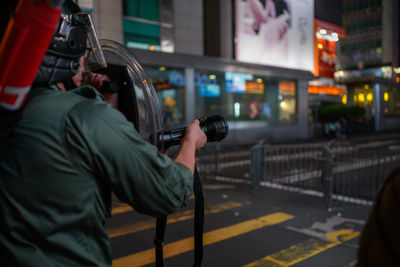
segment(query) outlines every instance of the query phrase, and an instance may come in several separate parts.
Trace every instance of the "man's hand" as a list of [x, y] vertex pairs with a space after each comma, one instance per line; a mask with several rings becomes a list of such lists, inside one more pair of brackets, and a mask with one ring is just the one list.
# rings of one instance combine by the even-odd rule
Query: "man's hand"
[[86, 79], [86, 84], [90, 85], [94, 87], [101, 92], [101, 87], [103, 86], [103, 82], [108, 81], [106, 82], [110, 82], [111, 80], [106, 74], [102, 74], [90, 72]]
[[184, 142], [192, 142], [194, 145], [196, 150], [200, 149], [200, 148], [204, 147], [207, 141], [207, 137], [204, 132], [203, 132], [199, 126], [200, 122], [196, 119], [188, 126], [185, 133], [185, 137], [183, 138], [181, 143]]
[[112, 107], [117, 108], [118, 106], [118, 94], [116, 93], [104, 93], [101, 89], [103, 85], [103, 82], [111, 82], [111, 80], [106, 74], [102, 74], [90, 72], [86, 79], [86, 84], [94, 87], [103, 95], [105, 99]]

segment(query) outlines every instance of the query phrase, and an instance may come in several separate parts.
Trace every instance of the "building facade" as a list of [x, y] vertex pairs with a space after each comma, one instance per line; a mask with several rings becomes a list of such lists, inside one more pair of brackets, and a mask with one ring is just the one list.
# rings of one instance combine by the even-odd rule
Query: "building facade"
[[367, 116], [374, 120], [375, 131], [384, 131], [400, 129], [400, 101], [399, 34], [399, 2], [395, 0], [343, 0], [343, 10], [342, 23], [348, 34], [339, 42], [338, 57], [338, 70], [335, 74], [336, 80], [340, 83], [346, 85], [348, 93], [347, 100], [349, 104], [356, 104], [367, 108]]
[[337, 25], [318, 19], [314, 19], [314, 74], [316, 78], [309, 83], [309, 104], [310, 108], [314, 108], [326, 105], [329, 105], [341, 103], [345, 103], [346, 93], [346, 89], [344, 85], [340, 85], [335, 81], [334, 76], [337, 66], [337, 42], [344, 37], [346, 33], [345, 29]]
[[[187, 124], [200, 115], [217, 113], [223, 115], [228, 121], [231, 132], [227, 141], [242, 143], [254, 143], [263, 137], [268, 142], [280, 142], [311, 138], [308, 123], [308, 83], [313, 77], [313, 0], [297, 1], [276, 1], [273, 9], [268, 10], [269, 23], [262, 23], [259, 29], [249, 28], [249, 19], [256, 13], [243, 1], [221, 0], [217, 1], [203, 0], [126, 0], [120, 1], [92, 0], [92, 16], [100, 38], [110, 39], [123, 43], [129, 47], [144, 67], [157, 92], [164, 122], [166, 128], [173, 128]], [[268, 39], [264, 43], [265, 31], [271, 32], [271, 28], [276, 34], [276, 39]], [[255, 0], [257, 7], [267, 11], [266, 1]], [[256, 48], [260, 41], [267, 46], [262, 49]], [[245, 43], [239, 40], [253, 40], [253, 43]], [[302, 16], [299, 10], [311, 15]], [[298, 41], [296, 47], [290, 45]], [[255, 51], [260, 53], [254, 56]]]

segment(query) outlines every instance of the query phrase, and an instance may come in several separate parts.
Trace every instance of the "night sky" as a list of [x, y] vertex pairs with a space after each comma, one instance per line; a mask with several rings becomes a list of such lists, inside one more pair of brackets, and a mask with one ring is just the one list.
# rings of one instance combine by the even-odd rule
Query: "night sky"
[[342, 1], [343, 0], [315, 0], [315, 18], [323, 20], [337, 25], [341, 25]]

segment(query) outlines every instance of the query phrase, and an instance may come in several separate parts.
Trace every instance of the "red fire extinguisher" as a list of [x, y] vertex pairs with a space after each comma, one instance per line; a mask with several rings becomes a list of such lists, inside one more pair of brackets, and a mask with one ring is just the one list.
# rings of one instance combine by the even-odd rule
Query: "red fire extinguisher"
[[41, 0], [20, 0], [13, 16], [9, 22], [2, 42], [0, 46], [0, 107], [10, 110], [17, 110], [21, 108], [28, 93], [31, 85], [39, 68], [52, 37], [60, 17], [63, 0], [55, 0], [51, 1]]

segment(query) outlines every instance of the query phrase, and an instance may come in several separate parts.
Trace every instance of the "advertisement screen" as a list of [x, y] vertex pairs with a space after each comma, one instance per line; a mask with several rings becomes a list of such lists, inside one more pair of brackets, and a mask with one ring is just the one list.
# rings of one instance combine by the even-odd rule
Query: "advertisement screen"
[[313, 55], [314, 43], [313, 33], [314, 29], [314, 0], [235, 0], [235, 22], [236, 38], [235, 42], [236, 56], [236, 60], [247, 62], [296, 69], [313, 71], [313, 63], [314, 59]]
[[220, 86], [217, 84], [208, 84], [204, 85], [200, 85], [199, 88], [199, 95], [202, 97], [207, 97], [216, 98], [220, 97], [221, 93], [220, 90]]
[[246, 82], [253, 79], [253, 75], [251, 74], [238, 73], [226, 72], [225, 74], [226, 90], [227, 92], [234, 93], [238, 93], [242, 94], [246, 93]]

